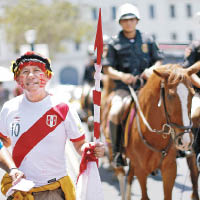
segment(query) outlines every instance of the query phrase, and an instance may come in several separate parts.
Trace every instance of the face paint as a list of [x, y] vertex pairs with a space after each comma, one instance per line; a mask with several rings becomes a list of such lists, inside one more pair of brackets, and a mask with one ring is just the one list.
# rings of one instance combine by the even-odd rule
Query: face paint
[[39, 76], [40, 76], [40, 80], [39, 84], [41, 88], [45, 87], [47, 82], [46, 78], [45, 80], [45, 76], [42, 72]]
[[21, 75], [18, 77], [18, 81], [17, 81], [20, 86], [24, 89], [25, 87], [23, 81], [24, 77], [25, 76]]

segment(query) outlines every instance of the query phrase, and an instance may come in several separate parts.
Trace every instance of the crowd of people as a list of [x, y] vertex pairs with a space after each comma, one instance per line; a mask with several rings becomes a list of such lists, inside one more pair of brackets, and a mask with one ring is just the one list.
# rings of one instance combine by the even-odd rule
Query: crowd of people
[[[35, 52], [28, 52], [19, 57], [12, 64], [12, 70], [15, 80], [18, 85], [14, 96], [16, 97], [9, 100], [7, 91], [2, 89], [2, 83], [0, 83], [0, 103], [2, 107], [0, 114], [0, 134], [2, 142], [0, 142], [0, 167], [7, 172], [2, 181], [2, 191], [5, 195], [9, 188], [7, 186], [9, 178], [10, 187], [20, 181], [23, 176], [35, 183], [34, 191], [30, 194], [35, 200], [65, 199], [75, 199], [75, 189], [71, 180], [66, 170], [67, 163], [65, 161], [65, 148], [66, 140], [69, 139], [73, 144], [77, 152], [82, 155], [84, 148], [94, 144], [86, 142], [84, 130], [77, 112], [65, 101], [49, 93], [46, 88], [46, 84], [50, 81], [52, 74], [51, 64], [49, 59]], [[161, 66], [164, 56], [153, 37], [137, 29], [137, 26], [140, 21], [140, 13], [137, 7], [131, 4], [125, 4], [119, 7], [117, 14], [117, 22], [121, 27], [121, 31], [115, 36], [111, 36], [103, 35], [104, 49], [102, 57], [103, 73], [102, 89], [104, 87], [103, 82], [108, 79], [113, 80], [114, 84], [113, 91], [113, 96], [108, 116], [110, 137], [112, 141], [113, 163], [114, 167], [126, 166], [127, 162], [122, 155], [123, 149], [122, 144], [123, 138], [120, 120], [124, 106], [124, 102], [131, 101], [128, 85], [132, 85], [135, 90], [139, 90], [146, 82], [149, 76], [153, 73], [153, 69]], [[196, 93], [193, 99], [192, 104], [191, 116], [194, 122], [194, 133], [199, 132], [200, 118], [200, 73], [192, 77]], [[200, 61], [200, 41], [193, 41], [186, 49], [185, 58], [183, 66], [188, 67]], [[85, 66], [85, 71], [82, 84], [94, 86], [94, 64], [96, 61], [95, 55], [92, 49], [88, 48], [89, 63]], [[100, 142], [95, 144], [94, 148], [94, 155], [98, 158], [103, 157], [105, 149], [104, 144]], [[196, 133], [194, 147], [197, 157], [197, 165], [200, 171], [200, 138]], [[10, 144], [12, 148], [12, 157], [7, 149]], [[25, 197], [31, 193], [23, 194], [19, 193]], [[20, 194], [16, 192], [13, 197]]]

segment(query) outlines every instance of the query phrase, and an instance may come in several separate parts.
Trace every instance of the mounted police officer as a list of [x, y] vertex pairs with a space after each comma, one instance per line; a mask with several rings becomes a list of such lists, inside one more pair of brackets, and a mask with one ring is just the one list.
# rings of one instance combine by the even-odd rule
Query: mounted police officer
[[122, 129], [120, 122], [120, 117], [122, 113], [125, 99], [130, 98], [130, 94], [127, 85], [130, 84], [134, 85], [134, 89], [138, 89], [140, 86], [143, 78], [148, 78], [151, 73], [152, 73], [152, 69], [158, 66], [162, 63], [163, 55], [162, 55], [152, 37], [140, 32], [136, 27], [140, 19], [140, 15], [139, 11], [137, 7], [131, 4], [126, 3], [119, 7], [117, 14], [117, 20], [122, 28], [118, 35], [112, 38], [109, 44], [108, 52], [107, 56], [103, 62], [104, 68], [104, 73], [108, 74], [109, 77], [115, 81], [115, 94], [112, 100], [111, 104], [111, 108], [108, 115], [109, 125], [109, 129], [112, 141], [113, 161], [113, 166], [121, 166], [125, 165], [125, 161], [122, 156], [121, 151]]
[[[197, 166], [200, 172], [200, 137], [199, 133], [200, 129], [200, 72], [196, 73], [198, 74], [193, 74], [192, 77], [192, 79], [195, 91], [195, 94], [192, 100], [191, 117], [192, 117], [193, 125], [194, 128], [193, 131], [195, 134], [194, 149], [196, 154], [197, 160]], [[192, 41], [185, 50], [185, 56], [184, 67], [189, 67], [195, 63], [200, 65], [200, 40], [195, 40], [197, 41]], [[199, 26], [200, 22], [200, 12], [197, 12], [195, 16], [195, 19]]]

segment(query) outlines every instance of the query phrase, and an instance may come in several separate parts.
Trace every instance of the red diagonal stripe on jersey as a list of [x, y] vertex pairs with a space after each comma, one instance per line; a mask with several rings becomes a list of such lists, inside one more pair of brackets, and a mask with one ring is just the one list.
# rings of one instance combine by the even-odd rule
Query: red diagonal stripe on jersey
[[[30, 152], [33, 147], [37, 145], [40, 141], [50, 133], [63, 121], [64, 121], [68, 112], [69, 108], [67, 105], [67, 104], [62, 103], [54, 107], [49, 110], [34, 124], [30, 128], [30, 129], [23, 133], [23, 135], [19, 138], [14, 147], [13, 152], [13, 158], [17, 167], [19, 167], [25, 156]], [[47, 120], [47, 115], [54, 115], [56, 114], [57, 116], [57, 121], [56, 125], [52, 127], [48, 126], [46, 122]]]

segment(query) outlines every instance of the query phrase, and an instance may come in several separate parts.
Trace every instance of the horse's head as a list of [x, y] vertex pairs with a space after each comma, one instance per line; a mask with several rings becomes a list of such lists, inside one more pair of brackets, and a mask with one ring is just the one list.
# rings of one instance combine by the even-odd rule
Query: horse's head
[[170, 132], [175, 143], [177, 149], [182, 150], [188, 150], [191, 146], [193, 142], [193, 136], [191, 132], [192, 125], [191, 116], [191, 106], [192, 98], [195, 93], [191, 83], [191, 75], [199, 71], [199, 67], [193, 68], [195, 67], [184, 69], [179, 65], [173, 64], [169, 64], [161, 67], [155, 70], [154, 69], [154, 73], [160, 77], [161, 77], [161, 97], [160, 101], [163, 103], [164, 113], [166, 119], [166, 123], [169, 128]]

